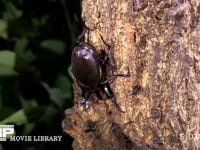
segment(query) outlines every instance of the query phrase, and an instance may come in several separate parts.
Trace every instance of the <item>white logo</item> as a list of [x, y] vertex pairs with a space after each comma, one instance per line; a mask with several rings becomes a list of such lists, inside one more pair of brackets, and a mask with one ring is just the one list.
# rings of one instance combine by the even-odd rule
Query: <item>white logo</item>
[[0, 141], [6, 141], [7, 138], [14, 134], [14, 125], [0, 125]]
[[0, 125], [0, 141], [17, 141], [15, 142], [22, 141], [28, 141], [43, 142], [53, 142], [58, 141], [58, 142], [62, 140], [62, 136], [16, 136], [14, 135], [15, 131], [14, 129], [14, 125]]

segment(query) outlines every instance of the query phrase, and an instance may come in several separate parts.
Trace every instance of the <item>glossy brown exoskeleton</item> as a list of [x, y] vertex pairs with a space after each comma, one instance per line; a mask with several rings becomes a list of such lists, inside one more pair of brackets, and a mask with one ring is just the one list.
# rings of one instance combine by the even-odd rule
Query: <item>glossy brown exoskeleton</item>
[[113, 102], [120, 111], [123, 112], [117, 103], [113, 93], [109, 85], [109, 81], [110, 81], [117, 77], [125, 77], [129, 76], [129, 72], [128, 74], [115, 74], [107, 78], [106, 68], [109, 59], [106, 51], [102, 51], [102, 53], [98, 54], [96, 50], [92, 45], [88, 43], [82, 42], [82, 39], [84, 35], [87, 30], [85, 29], [78, 39], [78, 44], [73, 50], [71, 58], [72, 72], [82, 90], [83, 98], [78, 103], [78, 105], [84, 105], [85, 109], [89, 109], [89, 107], [88, 100], [91, 94], [95, 93], [100, 90], [104, 91], [108, 98], [112, 99]]

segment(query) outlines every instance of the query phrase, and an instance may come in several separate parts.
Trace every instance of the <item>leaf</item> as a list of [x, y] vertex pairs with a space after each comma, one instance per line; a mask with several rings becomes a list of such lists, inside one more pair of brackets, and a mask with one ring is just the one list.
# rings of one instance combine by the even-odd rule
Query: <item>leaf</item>
[[61, 89], [63, 92], [67, 92], [71, 90], [71, 84], [72, 84], [70, 79], [66, 76], [62, 75], [61, 75], [56, 79], [55, 83], [56, 87]]
[[15, 49], [18, 53], [17, 54], [19, 53], [20, 55], [23, 51], [24, 53], [24, 51], [29, 43], [29, 41], [25, 38], [24, 38], [17, 40], [17, 42], [15, 44]]
[[46, 40], [42, 42], [41, 42], [40, 46], [43, 48], [44, 48], [53, 52], [57, 54], [63, 54], [66, 48], [66, 46], [64, 42], [59, 40]]
[[36, 58], [36, 57], [31, 50], [26, 50], [27, 46], [28, 46], [29, 42], [26, 38], [21, 38], [23, 39], [19, 39], [15, 44], [15, 51], [18, 59], [18, 56], [20, 60], [24, 60], [25, 62], [29, 63], [35, 60]]
[[7, 37], [7, 22], [3, 20], [0, 20], [0, 37], [5, 38]]
[[51, 88], [49, 92], [50, 94], [50, 99], [61, 108], [62, 108], [63, 105], [65, 101], [66, 96], [67, 95], [60, 90], [61, 89], [56, 88], [52, 88], [52, 90]]
[[15, 7], [15, 5], [11, 2], [9, 1], [5, 3], [6, 11], [4, 12], [4, 16], [3, 17], [7, 20], [12, 20], [20, 18], [22, 16], [23, 12]]
[[2, 85], [0, 83], [0, 111], [3, 107], [3, 103], [2, 96]]
[[38, 104], [36, 100], [34, 99], [25, 100], [23, 97], [20, 97], [20, 101], [23, 109], [26, 111], [28, 111], [34, 108], [38, 107]]
[[22, 135], [26, 135], [30, 134], [30, 133], [35, 127], [35, 123], [26, 123], [24, 126], [23, 132]]
[[0, 64], [13, 68], [14, 68], [16, 56], [15, 57], [15, 53], [8, 50], [3, 50], [5, 51], [0, 51]]
[[51, 119], [55, 118], [55, 116], [59, 113], [58, 109], [53, 106], [54, 105], [50, 105], [46, 107], [45, 111], [41, 116], [40, 120], [38, 121], [43, 122], [49, 122], [49, 120], [53, 120]]
[[48, 15], [44, 15], [40, 18], [35, 18], [37, 17], [32, 18], [32, 20], [31, 20], [33, 25], [36, 27], [38, 27], [46, 25], [48, 20], [49, 20], [50, 16]]
[[4, 150], [2, 144], [0, 144], [0, 150]]
[[0, 76], [4, 76], [15, 75], [17, 74], [14, 69], [16, 56], [15, 57], [15, 53], [7, 50], [3, 50], [5, 51], [0, 51]]
[[66, 98], [67, 98], [69, 97], [65, 91], [64, 93], [61, 89], [57, 88], [50, 88], [48, 84], [44, 83], [42, 83], [42, 84], [47, 91], [48, 91], [50, 99], [61, 108], [62, 108], [63, 104], [66, 102]]
[[72, 69], [72, 64], [71, 66], [70, 64], [67, 70], [68, 74], [72, 80], [73, 76]]
[[0, 120], [3, 120], [15, 112], [15, 109], [11, 107], [7, 106], [3, 106], [0, 110]]
[[21, 109], [19, 110], [10, 116], [5, 119], [1, 121], [0, 120], [0, 124], [2, 124], [13, 123], [17, 125], [21, 125], [27, 123], [28, 122], [27, 118], [23, 109]]
[[17, 72], [13, 69], [7, 66], [0, 64], [0, 77], [4, 76], [2, 77], [7, 76], [12, 76], [17, 75]]

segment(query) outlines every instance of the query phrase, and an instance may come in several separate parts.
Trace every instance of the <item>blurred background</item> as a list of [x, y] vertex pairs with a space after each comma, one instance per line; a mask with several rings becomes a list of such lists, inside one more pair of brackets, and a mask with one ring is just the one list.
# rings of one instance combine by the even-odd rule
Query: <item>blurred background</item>
[[64, 118], [64, 110], [73, 105], [72, 102], [73, 97], [72, 92], [72, 81], [70, 69], [70, 62], [71, 52], [75, 44], [76, 38], [81, 33], [81, 24], [80, 17], [81, 13], [80, 6], [80, 0], [43, 0], [39, 1], [33, 0], [1, 0], [0, 3], [0, 124], [15, 124], [15, 134], [19, 136], [24, 135], [28, 136], [35, 135], [45, 135], [62, 136], [62, 142], [0, 142], [0, 150], [11, 150], [15, 149], [28, 150], [40, 150], [52, 148], [61, 149], [65, 148], [67, 150], [72, 149], [72, 138], [62, 131], [61, 123]]

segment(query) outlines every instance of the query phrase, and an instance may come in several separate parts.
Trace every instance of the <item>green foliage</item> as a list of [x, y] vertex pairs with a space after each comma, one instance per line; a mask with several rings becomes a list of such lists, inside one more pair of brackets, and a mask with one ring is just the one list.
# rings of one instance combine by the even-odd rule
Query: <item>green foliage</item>
[[[67, 144], [67, 142], [72, 140], [62, 132], [61, 123], [64, 116], [64, 110], [68, 107], [72, 107], [72, 86], [70, 60], [71, 51], [74, 45], [75, 38], [78, 33], [78, 26], [81, 22], [74, 22], [80, 15], [79, 0], [45, 0], [38, 2], [31, 0], [27, 1], [23, 0], [4, 0], [0, 2], [0, 124], [15, 124], [16, 135], [62, 135], [67, 139], [62, 143]], [[40, 143], [28, 143], [18, 146], [19, 149], [47, 149], [49, 145], [42, 142]], [[16, 143], [7, 144], [6, 142], [0, 144], [0, 150], [15, 149]], [[54, 147], [59, 148], [59, 143]], [[69, 142], [69, 149], [71, 148], [71, 143]]]
[[2, 38], [6, 38], [7, 36], [7, 31], [6, 33], [7, 27], [7, 21], [3, 20], [0, 20], [0, 37]]
[[0, 51], [0, 77], [2, 76], [6, 76], [15, 75], [16, 73], [14, 69], [15, 61], [16, 57], [15, 53], [8, 50], [4, 50]]
[[10, 116], [6, 117], [5, 119], [0, 122], [0, 124], [4, 124], [11, 123], [18, 125], [26, 124], [27, 122], [28, 121], [26, 116], [25, 113], [24, 109], [21, 109], [15, 112], [15, 113]]
[[45, 40], [44, 42], [43, 40], [40, 46], [55, 53], [56, 54], [64, 54], [66, 47], [65, 43], [59, 40]]

